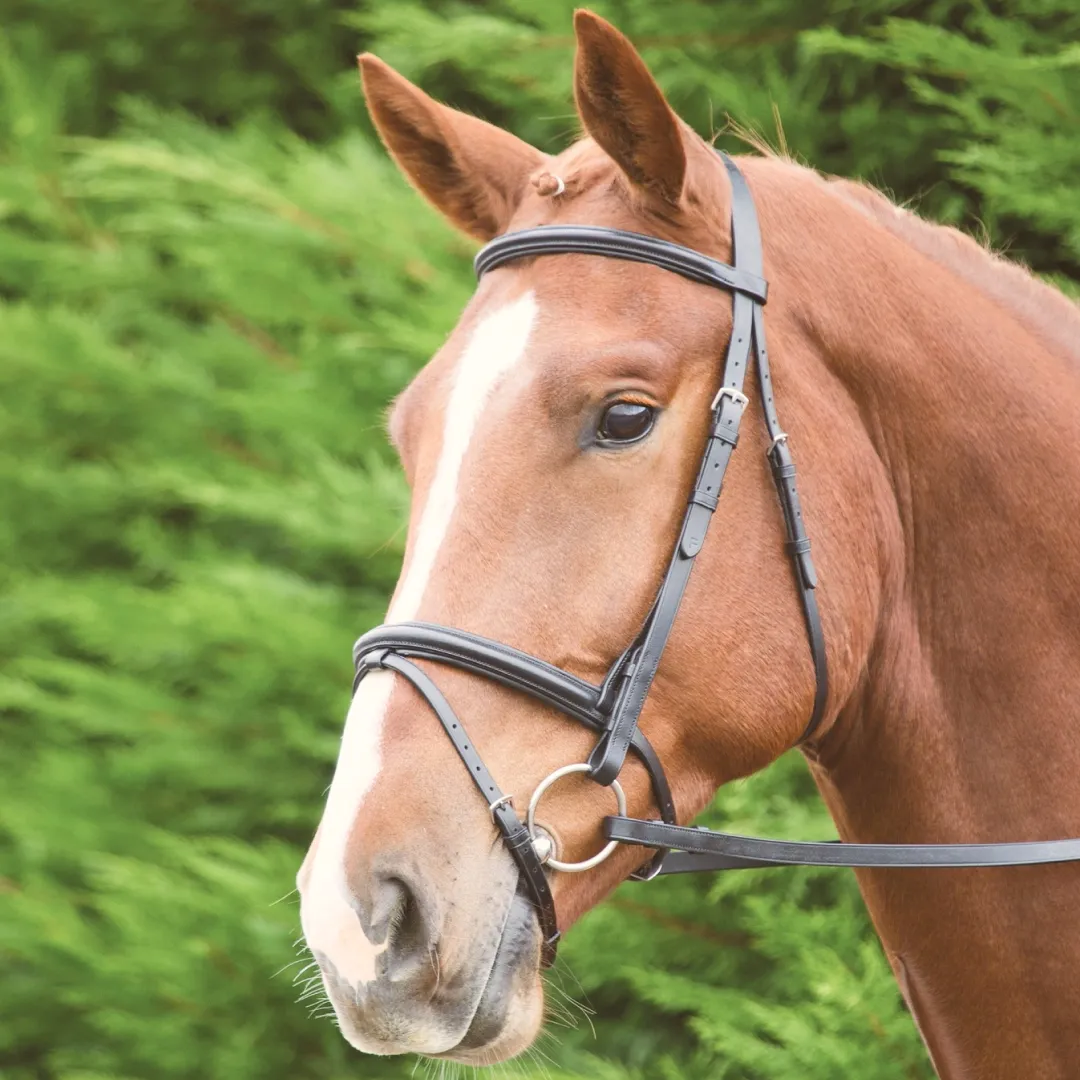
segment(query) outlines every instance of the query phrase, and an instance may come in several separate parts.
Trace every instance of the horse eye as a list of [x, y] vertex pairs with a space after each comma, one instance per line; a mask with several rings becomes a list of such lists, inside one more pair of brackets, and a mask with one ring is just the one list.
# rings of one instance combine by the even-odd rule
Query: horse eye
[[601, 441], [617, 443], [627, 443], [636, 441], [648, 434], [654, 423], [655, 411], [653, 407], [639, 403], [629, 402], [616, 402], [608, 407], [603, 414], [598, 430], [598, 436]]

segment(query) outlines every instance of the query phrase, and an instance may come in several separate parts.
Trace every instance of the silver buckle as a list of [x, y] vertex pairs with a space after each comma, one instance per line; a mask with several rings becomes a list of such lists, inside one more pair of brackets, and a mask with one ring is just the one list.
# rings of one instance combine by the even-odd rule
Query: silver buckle
[[712, 402], [710, 408], [711, 411], [715, 411], [723, 397], [729, 397], [734, 403], [741, 404], [744, 408], [748, 403], [748, 399], [746, 395], [735, 389], [724, 386], [719, 389]]

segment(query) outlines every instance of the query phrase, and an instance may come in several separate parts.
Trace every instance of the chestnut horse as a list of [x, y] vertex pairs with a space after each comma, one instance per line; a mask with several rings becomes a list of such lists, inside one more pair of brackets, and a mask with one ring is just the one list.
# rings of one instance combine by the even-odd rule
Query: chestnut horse
[[[739, 159], [760, 215], [770, 296], [766, 314], [777, 397], [801, 465], [803, 507], [814, 544], [831, 683], [825, 718], [804, 752], [843, 840], [869, 842], [985, 842], [1075, 837], [1080, 829], [1080, 462], [1080, 312], [1059, 294], [954, 231], [926, 224], [869, 189], [771, 157]], [[651, 266], [580, 254], [516, 261], [487, 274], [446, 344], [394, 404], [389, 428], [414, 495], [405, 561], [387, 621], [428, 620], [500, 639], [597, 683], [643, 621], [672, 547], [703, 442], [731, 320], [730, 296]], [[517, 1055], [536, 1037], [544, 1016], [538, 923], [486, 808], [426, 703], [398, 675], [375, 672], [355, 694], [323, 820], [299, 875], [303, 927], [347, 1040], [369, 1053], [417, 1052], [480, 1065]], [[455, 225], [475, 239], [542, 224], [595, 224], [647, 233], [729, 260], [730, 185], [715, 151], [675, 116], [631, 44], [600, 18], [578, 12], [575, 96], [586, 137], [552, 158], [499, 129], [438, 104], [371, 55], [360, 58], [366, 95], [377, 129], [406, 178]], [[941, 1077], [1050, 1079], [1080, 1076], [1080, 866], [858, 871], [858, 882], [897, 979]], [[717, 513], [641, 720], [671, 782], [680, 821], [689, 821], [725, 782], [761, 769], [797, 742], [811, 712], [815, 683], [759, 419], [748, 414]], [[536, 701], [465, 672], [428, 664], [501, 784], [523, 806], [543, 776], [587, 756], [595, 736]], [[612, 793], [573, 777], [545, 796], [543, 822], [565, 860], [597, 850]], [[647, 850], [625, 847], [590, 873], [551, 876], [561, 926], [569, 926], [647, 858]], [[648, 777], [636, 760], [621, 775], [633, 816], [654, 816]]]

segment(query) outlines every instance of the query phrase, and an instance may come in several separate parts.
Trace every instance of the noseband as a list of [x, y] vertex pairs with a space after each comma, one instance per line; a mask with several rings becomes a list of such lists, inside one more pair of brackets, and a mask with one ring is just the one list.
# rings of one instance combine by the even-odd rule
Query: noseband
[[[509, 233], [491, 240], [475, 257], [476, 276], [518, 259], [563, 253], [593, 254], [649, 264], [732, 293], [732, 326], [719, 387], [711, 405], [711, 426], [675, 548], [652, 606], [639, 632], [597, 687], [516, 648], [462, 630], [420, 622], [381, 625], [361, 637], [354, 646], [355, 690], [366, 674], [379, 669], [393, 671], [411, 683], [435, 713], [488, 806], [493, 821], [519, 869], [522, 882], [537, 911], [543, 942], [540, 960], [545, 967], [553, 962], [559, 936], [554, 903], [544, 867], [579, 872], [597, 865], [622, 842], [654, 849], [656, 854], [633, 878], [646, 881], [660, 874], [785, 865], [908, 867], [1015, 865], [1080, 860], [1080, 840], [998, 844], [910, 845], [781, 842], [679, 826], [668, 782], [659, 758], [637, 725], [671, 631], [696, 558], [702, 548], [748, 400], [742, 389], [752, 353], [770, 446], [767, 452], [786, 528], [786, 544], [805, 621], [816, 682], [813, 708], [800, 742], [812, 736], [823, 718], [828, 692], [826, 653], [816, 598], [817, 580], [796, 488], [794, 462], [776, 412], [764, 332], [763, 308], [767, 295], [759, 227], [752, 196], [734, 160], [721, 153], [731, 184], [732, 266], [685, 247], [646, 235], [597, 226], [545, 226]], [[536, 787], [524, 824], [486, 767], [447, 699], [414, 659], [437, 661], [487, 678], [532, 697], [597, 731], [598, 740], [587, 762], [559, 768]], [[615, 793], [619, 814], [603, 819], [608, 845], [595, 857], [574, 864], [557, 861], [552, 839], [534, 825], [537, 802], [550, 785], [570, 772], [581, 772]], [[638, 756], [650, 778], [660, 821], [629, 818], [618, 778], [629, 752]]]

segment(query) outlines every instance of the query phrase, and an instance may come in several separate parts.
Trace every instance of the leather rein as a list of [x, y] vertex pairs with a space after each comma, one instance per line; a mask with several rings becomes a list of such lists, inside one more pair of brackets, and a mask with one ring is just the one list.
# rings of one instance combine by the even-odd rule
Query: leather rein
[[[555, 907], [545, 868], [579, 872], [597, 865], [621, 843], [653, 848], [655, 856], [631, 877], [644, 881], [663, 874], [792, 865], [877, 868], [980, 867], [1080, 861], [1080, 839], [994, 844], [859, 844], [838, 842], [784, 842], [679, 825], [668, 781], [659, 758], [638, 726], [641, 714], [717, 502], [748, 399], [742, 390], [752, 355], [770, 447], [767, 453], [777, 490], [816, 679], [813, 710], [800, 742], [812, 736], [823, 718], [828, 694], [826, 651], [816, 597], [817, 580], [796, 487], [794, 462], [775, 409], [762, 312], [767, 296], [760, 231], [752, 196], [734, 160], [720, 153], [731, 184], [732, 266], [685, 247], [646, 235], [597, 226], [543, 226], [505, 234], [489, 242], [474, 259], [477, 276], [518, 259], [565, 253], [592, 254], [655, 265], [699, 283], [731, 291], [733, 320], [720, 385], [712, 404], [709, 434], [675, 547], [651, 609], [638, 633], [597, 686], [515, 648], [462, 630], [421, 622], [382, 625], [363, 635], [354, 645], [355, 690], [366, 674], [379, 669], [395, 672], [411, 684], [435, 713], [484, 799], [539, 917], [542, 966], [553, 963], [559, 936]], [[587, 762], [559, 768], [536, 787], [524, 823], [488, 770], [451, 705], [415, 659], [431, 660], [477, 674], [532, 697], [595, 730], [599, 738]], [[550, 784], [573, 771], [615, 791], [620, 812], [602, 821], [608, 844], [593, 858], [574, 864], [556, 860], [552, 839], [534, 824], [535, 807]], [[649, 775], [660, 820], [628, 818], [618, 777], [629, 752], [637, 755]]]

